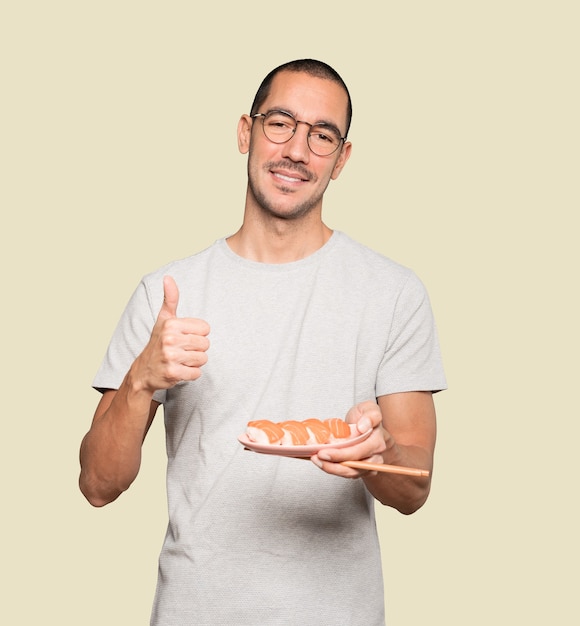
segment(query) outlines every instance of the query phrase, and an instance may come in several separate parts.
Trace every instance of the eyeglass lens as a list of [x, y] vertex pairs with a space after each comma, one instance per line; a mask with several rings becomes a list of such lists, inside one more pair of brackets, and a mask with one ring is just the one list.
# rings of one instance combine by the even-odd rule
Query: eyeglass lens
[[[290, 140], [294, 134], [298, 123], [295, 118], [288, 114], [280, 111], [271, 111], [264, 116], [263, 121], [263, 127], [266, 137], [274, 143], [283, 143]], [[308, 134], [308, 143], [311, 151], [320, 156], [327, 156], [333, 153], [340, 146], [341, 138], [335, 129], [323, 124], [312, 125]]]

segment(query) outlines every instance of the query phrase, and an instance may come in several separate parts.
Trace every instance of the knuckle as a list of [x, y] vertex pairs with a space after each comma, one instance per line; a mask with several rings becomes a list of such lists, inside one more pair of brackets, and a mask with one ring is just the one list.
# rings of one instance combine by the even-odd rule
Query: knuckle
[[161, 335], [160, 342], [161, 350], [171, 352], [176, 344], [177, 339], [175, 335], [171, 333], [165, 332]]

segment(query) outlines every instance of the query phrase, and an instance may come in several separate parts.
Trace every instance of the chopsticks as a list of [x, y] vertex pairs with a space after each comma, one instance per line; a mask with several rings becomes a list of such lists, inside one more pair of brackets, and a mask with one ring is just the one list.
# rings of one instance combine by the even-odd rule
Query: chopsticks
[[[385, 473], [390, 473], [420, 477], [429, 477], [430, 473], [429, 470], [409, 467], [385, 464], [373, 463], [365, 461], [344, 461], [339, 464], [352, 468], [359, 469], [363, 469]], [[288, 456], [292, 458], [304, 460], [310, 460], [309, 456]], [[244, 447], [245, 450], [252, 451], [250, 448]], [[259, 452], [261, 451], [255, 450], [253, 452]], [[283, 457], [288, 455], [279, 455]]]
[[428, 477], [430, 474], [429, 470], [384, 464], [380, 464], [363, 461], [345, 461], [340, 463], [345, 466], [357, 469], [363, 469], [380, 472], [399, 474], [422, 477]]

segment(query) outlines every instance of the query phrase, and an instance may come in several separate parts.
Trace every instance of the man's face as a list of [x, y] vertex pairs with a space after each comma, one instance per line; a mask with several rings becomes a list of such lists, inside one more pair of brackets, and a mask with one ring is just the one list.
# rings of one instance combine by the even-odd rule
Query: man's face
[[[248, 152], [249, 201], [256, 208], [280, 219], [296, 219], [314, 210], [321, 211], [323, 194], [331, 179], [337, 178], [350, 154], [351, 145], [347, 142], [332, 155], [323, 157], [315, 155], [308, 147], [307, 136], [310, 129], [306, 124], [298, 124], [295, 134], [288, 142], [281, 144], [273, 143], [264, 135], [261, 118], [252, 119], [243, 115], [238, 130], [239, 147], [242, 153]], [[290, 113], [298, 120], [313, 124], [322, 122], [333, 124], [344, 136], [346, 128], [347, 95], [341, 86], [333, 81], [317, 78], [304, 73], [288, 72], [283, 71], [274, 78], [269, 95], [258, 112], [265, 113], [271, 110], [280, 110]]]

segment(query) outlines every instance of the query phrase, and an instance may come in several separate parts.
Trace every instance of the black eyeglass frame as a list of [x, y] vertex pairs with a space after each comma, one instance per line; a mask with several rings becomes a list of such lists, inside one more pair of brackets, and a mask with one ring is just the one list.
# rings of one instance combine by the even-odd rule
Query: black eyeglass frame
[[[308, 122], [296, 119], [293, 115], [286, 111], [274, 109], [264, 113], [258, 113], [251, 115], [251, 119], [262, 118], [262, 129], [266, 138], [273, 143], [280, 145], [289, 141], [294, 137], [298, 124], [304, 124], [310, 127], [311, 130], [314, 127], [319, 127], [332, 129], [337, 131], [339, 138], [338, 144], [333, 151], [327, 154], [319, 154], [313, 150], [310, 144], [310, 138], [311, 136], [310, 131], [307, 136], [307, 141], [310, 151], [317, 156], [324, 157], [333, 155], [346, 141], [346, 136], [342, 137], [340, 136], [340, 132], [334, 125], [330, 125], [322, 122], [313, 124]], [[292, 119], [296, 124], [290, 136], [286, 139], [282, 141], [276, 141], [272, 139], [267, 134], [264, 127], [264, 122], [267, 117], [273, 113], [278, 113]]]

